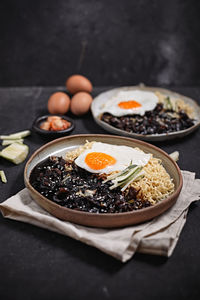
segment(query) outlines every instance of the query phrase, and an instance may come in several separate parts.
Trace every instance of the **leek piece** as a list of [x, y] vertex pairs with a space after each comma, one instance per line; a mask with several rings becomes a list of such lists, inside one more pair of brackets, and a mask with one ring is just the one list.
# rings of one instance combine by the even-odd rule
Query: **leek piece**
[[120, 186], [122, 187], [122, 191], [126, 189], [129, 184], [137, 178], [143, 175], [145, 173], [142, 171], [143, 167], [132, 165], [134, 166], [133, 168], [128, 167], [127, 169], [129, 168], [129, 172], [125, 175], [122, 176], [122, 175], [117, 176], [115, 179], [111, 180], [113, 184], [110, 188], [111, 190], [115, 188]]
[[178, 161], [179, 157], [179, 152], [177, 151], [172, 152], [169, 156], [175, 161]]
[[21, 131], [13, 134], [7, 135], [2, 135], [1, 134], [0, 139], [7, 140], [13, 140], [20, 139], [26, 137], [31, 134], [31, 131], [29, 130], [24, 130], [26, 131]]
[[128, 187], [131, 182], [140, 180], [140, 179], [144, 177], [144, 173], [145, 172], [141, 171], [140, 172], [130, 179], [126, 184], [126, 186], [125, 184], [121, 190], [122, 191], [123, 191]]
[[119, 172], [112, 174], [106, 178], [103, 182], [104, 183], [106, 183], [108, 181], [115, 179], [115, 178], [129, 173], [131, 169], [135, 168], [136, 167], [138, 166], [136, 165], [132, 165], [130, 162], [130, 165], [126, 168], [120, 172]]
[[0, 156], [16, 164], [18, 164], [22, 162], [26, 159], [27, 156], [29, 151], [29, 147], [27, 145], [23, 144], [16, 143], [12, 143], [12, 144], [3, 149], [0, 153]]
[[7, 183], [7, 179], [4, 171], [2, 170], [0, 170], [0, 176], [1, 180], [3, 183]]
[[170, 98], [171, 97], [167, 97], [166, 96], [164, 105], [165, 109], [173, 110], [173, 106], [171, 101]]
[[5, 146], [9, 145], [16, 142], [17, 143], [23, 144], [24, 139], [19, 139], [13, 140], [15, 139], [8, 140], [6, 139], [2, 141], [2, 145]]

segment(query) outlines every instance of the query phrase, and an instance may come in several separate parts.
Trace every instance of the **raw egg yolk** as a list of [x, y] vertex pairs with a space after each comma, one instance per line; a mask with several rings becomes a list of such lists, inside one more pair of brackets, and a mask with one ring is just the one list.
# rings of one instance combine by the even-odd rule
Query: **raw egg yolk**
[[134, 108], [141, 107], [141, 104], [136, 101], [132, 100], [128, 101], [124, 101], [119, 103], [118, 106], [122, 109], [130, 109]]
[[108, 166], [112, 165], [116, 163], [116, 159], [109, 155], [101, 152], [90, 152], [92, 153], [88, 153], [85, 158], [85, 162], [91, 169], [95, 170], [99, 170], [103, 169]]

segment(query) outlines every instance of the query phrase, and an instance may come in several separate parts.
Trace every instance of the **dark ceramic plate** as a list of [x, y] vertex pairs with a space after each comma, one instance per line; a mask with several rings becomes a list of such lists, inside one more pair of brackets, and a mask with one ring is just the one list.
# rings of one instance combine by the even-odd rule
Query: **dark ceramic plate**
[[[96, 123], [107, 131], [114, 134], [126, 136], [131, 137], [142, 140], [149, 141], [161, 141], [168, 140], [176, 138], [181, 138], [191, 133], [199, 127], [200, 123], [200, 108], [198, 104], [194, 100], [190, 98], [177, 93], [173, 92], [169, 90], [155, 87], [147, 87], [143, 85], [133, 86], [116, 88], [102, 93], [95, 97], [92, 103], [91, 107], [91, 111], [93, 116]], [[167, 133], [157, 134], [151, 134], [145, 135], [132, 132], [128, 132], [117, 128], [108, 124], [100, 119], [101, 111], [101, 107], [111, 98], [120, 91], [130, 91], [133, 90], [139, 90], [156, 92], [157, 91], [161, 92], [161, 93], [174, 98], [179, 98], [183, 99], [185, 103], [189, 104], [194, 110], [194, 118], [195, 120], [194, 125], [189, 128], [184, 130]]]
[[49, 116], [53, 116], [51, 115], [45, 115], [36, 118], [33, 124], [33, 130], [39, 134], [46, 137], [53, 138], [58, 138], [67, 135], [71, 132], [72, 132], [75, 127], [75, 125], [71, 118], [64, 116], [58, 116], [65, 120], [71, 123], [71, 126], [68, 128], [64, 130], [55, 131], [45, 130], [40, 128], [40, 126]]
[[[107, 228], [122, 227], [143, 222], [151, 219], [161, 214], [174, 204], [182, 188], [182, 176], [178, 165], [171, 159], [169, 155], [160, 149], [148, 143], [130, 138], [107, 135], [95, 135], [91, 134], [89, 135], [77, 135], [60, 138], [46, 144], [37, 150], [31, 157], [25, 166], [24, 177], [25, 184], [28, 189], [30, 194], [34, 200], [51, 214], [63, 220], [87, 226]], [[51, 155], [65, 156], [65, 153], [85, 144], [86, 140], [108, 143], [118, 145], [125, 145], [131, 147], [138, 147], [147, 153], [151, 153], [156, 157], [162, 160], [162, 162], [167, 171], [170, 175], [175, 185], [175, 191], [170, 196], [153, 206], [129, 212], [119, 213], [110, 213], [98, 214], [86, 212], [82, 212], [63, 207], [47, 199], [32, 187], [29, 181], [30, 174], [33, 168], [39, 163]]]

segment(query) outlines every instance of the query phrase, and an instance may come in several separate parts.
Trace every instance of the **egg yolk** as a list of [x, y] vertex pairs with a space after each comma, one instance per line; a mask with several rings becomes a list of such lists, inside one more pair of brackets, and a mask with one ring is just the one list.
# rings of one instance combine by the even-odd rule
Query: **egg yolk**
[[142, 105], [136, 101], [132, 100], [128, 101], [125, 101], [118, 103], [118, 106], [122, 109], [129, 109], [141, 107]]
[[99, 170], [103, 169], [108, 166], [112, 165], [116, 163], [116, 159], [113, 157], [107, 154], [100, 152], [90, 152], [92, 153], [87, 154], [85, 158], [85, 162], [91, 169], [95, 170]]

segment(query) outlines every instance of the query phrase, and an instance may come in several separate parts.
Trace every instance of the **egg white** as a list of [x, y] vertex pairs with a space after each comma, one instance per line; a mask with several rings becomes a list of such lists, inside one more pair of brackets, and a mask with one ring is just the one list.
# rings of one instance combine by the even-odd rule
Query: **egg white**
[[[106, 112], [111, 114], [114, 116], [118, 116], [131, 115], [138, 114], [142, 116], [144, 115], [146, 111], [148, 111], [153, 110], [156, 106], [158, 102], [158, 98], [153, 92], [147, 91], [135, 90], [129, 91], [121, 91], [117, 93], [110, 99], [101, 107], [101, 113], [102, 113]], [[133, 100], [141, 104], [141, 107], [134, 108], [128, 109], [123, 109], [118, 106], [119, 103], [123, 101], [131, 101], [129, 100]]]
[[[128, 167], [130, 163], [140, 166], [145, 166], [148, 162], [151, 156], [151, 154], [146, 154], [142, 151], [126, 146], [121, 146], [104, 143], [98, 142], [94, 142], [91, 149], [86, 150], [79, 155], [75, 160], [75, 163], [80, 167], [92, 173], [98, 173], [103, 174], [101, 173], [109, 174], [115, 171], [121, 171]], [[115, 158], [116, 159], [116, 163], [112, 165], [106, 167], [100, 170], [96, 170], [92, 169], [86, 164], [85, 159], [87, 155], [88, 154], [93, 152], [99, 152], [107, 154]]]

